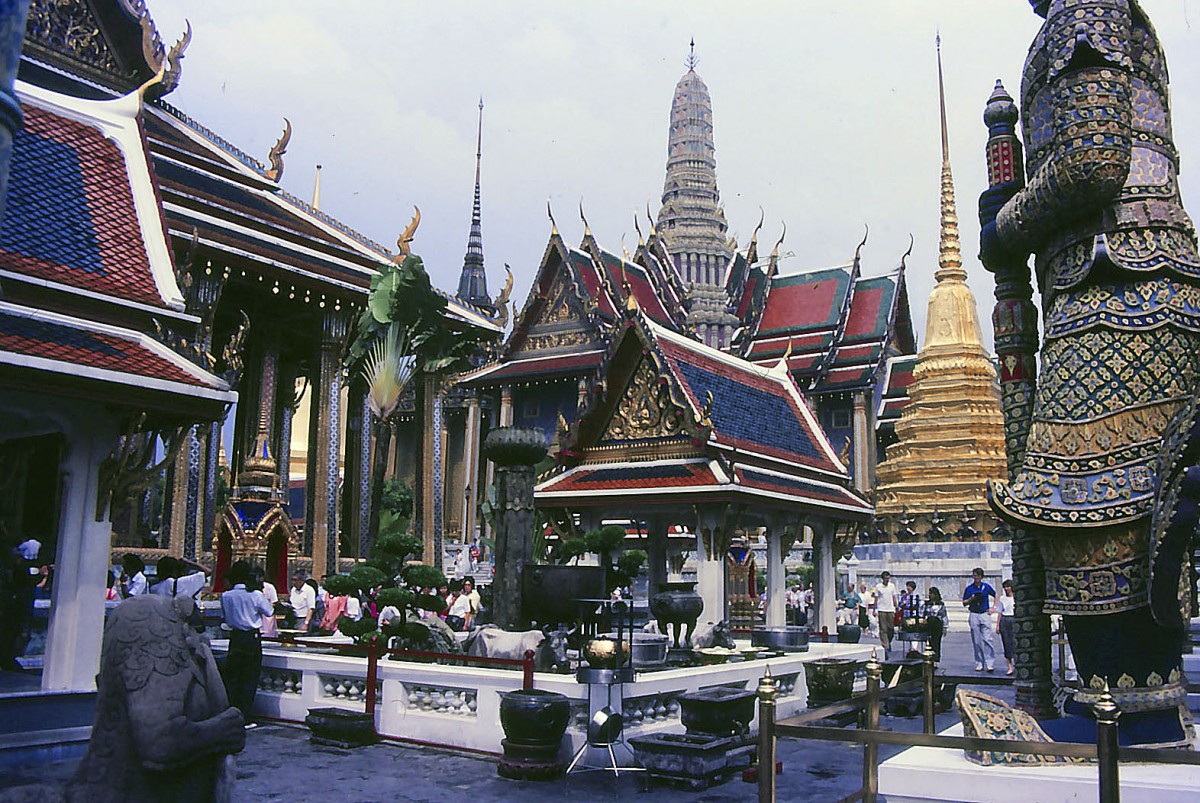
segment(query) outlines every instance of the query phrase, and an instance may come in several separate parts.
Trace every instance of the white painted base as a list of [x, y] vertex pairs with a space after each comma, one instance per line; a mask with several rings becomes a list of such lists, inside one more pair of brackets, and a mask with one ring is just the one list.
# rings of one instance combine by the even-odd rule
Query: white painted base
[[[879, 790], [890, 803], [910, 802], [999, 803], [1053, 803], [1097, 800], [1098, 796], [1097, 764], [1042, 766], [1033, 767], [1016, 765], [982, 766], [967, 761], [961, 751], [923, 747], [913, 747], [882, 763], [879, 772]], [[1200, 773], [1194, 765], [1124, 764], [1120, 768], [1120, 791], [1122, 803], [1190, 803], [1200, 799]], [[962, 736], [962, 723], [943, 731], [942, 735]]]

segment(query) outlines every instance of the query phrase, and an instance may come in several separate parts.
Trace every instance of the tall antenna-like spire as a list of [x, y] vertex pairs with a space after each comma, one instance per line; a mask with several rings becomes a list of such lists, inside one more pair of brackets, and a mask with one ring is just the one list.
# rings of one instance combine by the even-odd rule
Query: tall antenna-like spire
[[319, 210], [320, 208], [321, 171], [323, 167], [319, 164], [317, 164], [315, 170], [315, 179], [312, 200], [312, 208]]
[[686, 65], [689, 71], [694, 70], [698, 63], [698, 59], [695, 55], [695, 42], [693, 37], [690, 42], [690, 51], [686, 61]]
[[940, 30], [935, 39], [937, 52], [938, 74], [939, 98], [941, 121], [941, 132], [942, 152], [943, 162], [949, 162], [949, 153], [948, 134], [945, 97], [943, 79], [943, 72], [940, 45]]
[[938, 268], [935, 272], [935, 278], [939, 283], [945, 280], [965, 281], [967, 276], [962, 264], [958, 222], [953, 181], [949, 156], [948, 133], [939, 33], [936, 39], [942, 152], [940, 215], [940, 235]]
[[456, 297], [478, 306], [489, 307], [492, 303], [487, 291], [486, 273], [484, 269], [484, 260], [481, 229], [481, 172], [483, 100], [480, 96], [477, 135], [476, 165], [472, 216], [467, 249]]

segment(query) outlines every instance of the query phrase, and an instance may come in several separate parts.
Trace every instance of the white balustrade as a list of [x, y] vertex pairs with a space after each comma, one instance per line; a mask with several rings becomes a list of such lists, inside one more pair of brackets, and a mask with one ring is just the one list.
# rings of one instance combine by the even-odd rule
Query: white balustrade
[[[503, 735], [499, 717], [501, 695], [521, 688], [522, 672], [515, 670], [385, 660], [378, 663], [376, 731], [390, 737], [498, 753]], [[718, 685], [753, 690], [768, 664], [780, 689], [777, 713], [781, 718], [799, 712], [808, 700], [803, 676], [803, 663], [821, 657], [850, 657], [866, 661], [871, 647], [859, 645], [813, 644], [809, 652], [774, 659], [638, 673], [636, 680], [622, 687], [626, 732], [630, 736], [662, 731], [681, 731], [678, 695]], [[302, 722], [312, 708], [333, 707], [362, 711], [366, 702], [366, 659], [301, 649], [265, 646], [255, 711], [267, 717]], [[572, 705], [568, 739], [577, 748], [585, 738], [588, 712], [587, 685], [577, 683], [572, 675], [535, 673], [535, 688], [563, 693]], [[227, 645], [218, 641], [212, 647], [219, 654]]]

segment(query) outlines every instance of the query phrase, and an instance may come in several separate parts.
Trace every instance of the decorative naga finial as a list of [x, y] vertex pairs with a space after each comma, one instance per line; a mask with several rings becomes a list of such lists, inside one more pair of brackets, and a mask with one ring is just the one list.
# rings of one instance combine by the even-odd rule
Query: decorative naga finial
[[505, 262], [506, 278], [505, 285], [494, 303], [498, 311], [498, 317], [501, 323], [502, 328], [507, 326], [509, 319], [509, 312], [508, 307], [514, 280], [513, 274], [509, 265]]
[[186, 30], [170, 49], [167, 53], [165, 61], [165, 75], [162, 81], [155, 88], [151, 95], [155, 98], [164, 96], [172, 91], [178, 86], [181, 76], [183, 58], [192, 38], [192, 28], [189, 21], [185, 20]]
[[701, 427], [711, 428], [713, 426], [711, 416], [714, 398], [711, 390], [706, 390], [705, 403], [701, 411], [698, 423]]
[[411, 255], [411, 243], [421, 220], [421, 214], [418, 206], [414, 205], [414, 215], [409, 224], [404, 230], [397, 240], [397, 254], [392, 257], [392, 262], [396, 264], [401, 264], [407, 256]]
[[634, 222], [635, 230], [638, 235], [638, 243], [639, 247], [644, 245], [644, 239], [638, 221], [637, 215], [637, 211], [635, 209], [634, 216]]
[[786, 222], [781, 222], [782, 230], [781, 234], [772, 251], [770, 262], [770, 269], [773, 274], [777, 268], [777, 263], [779, 256], [779, 248], [784, 241], [786, 236]]
[[552, 211], [550, 198], [547, 201], [547, 211], [548, 217], [552, 225], [552, 236], [558, 236], [559, 234], [555, 220]]
[[584, 237], [590, 237], [591, 235], [590, 226], [585, 216], [581, 197], [579, 204], [579, 213], [584, 226]]
[[913, 236], [910, 232], [910, 243], [907, 250], [902, 256], [900, 262], [900, 269], [903, 271], [906, 267], [906, 258], [911, 255], [915, 241]]
[[856, 248], [854, 256], [854, 262], [856, 265], [860, 263], [861, 250], [867, 242], [869, 237], [869, 225], [864, 223], [864, 236]]
[[155, 26], [148, 10], [143, 9], [139, 22], [141, 34], [142, 55], [147, 65], [155, 72], [159, 72], [164, 67], [164, 51]]
[[284, 118], [285, 126], [281, 135], [269, 152], [268, 157], [270, 168], [263, 173], [266, 178], [277, 183], [280, 181], [283, 173], [284, 165], [282, 157], [285, 153], [292, 134], [292, 127], [289, 119]]
[[655, 219], [651, 213], [649, 199], [646, 205], [646, 212], [649, 223], [650, 236], [654, 237], [657, 235]]

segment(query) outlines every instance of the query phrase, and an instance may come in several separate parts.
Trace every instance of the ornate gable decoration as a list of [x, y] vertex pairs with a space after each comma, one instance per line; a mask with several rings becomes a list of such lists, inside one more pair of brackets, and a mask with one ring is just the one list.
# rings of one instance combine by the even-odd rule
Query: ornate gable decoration
[[129, 92], [153, 75], [159, 65], [148, 63], [147, 58], [161, 60], [166, 52], [145, 6], [145, 0], [98, 1], [80, 0], [32, 0], [28, 12], [24, 51], [33, 58], [63, 67], [68, 71], [121, 93]]
[[574, 320], [578, 320], [581, 316], [578, 305], [572, 298], [574, 294], [565, 273], [560, 271], [547, 294], [547, 299], [538, 316], [531, 324], [531, 328], [548, 325], [565, 323]]
[[671, 397], [669, 382], [660, 381], [660, 372], [656, 370], [652, 357], [643, 356], [615, 409], [601, 441], [606, 442], [669, 438], [688, 434], [688, 423], [691, 413]]

